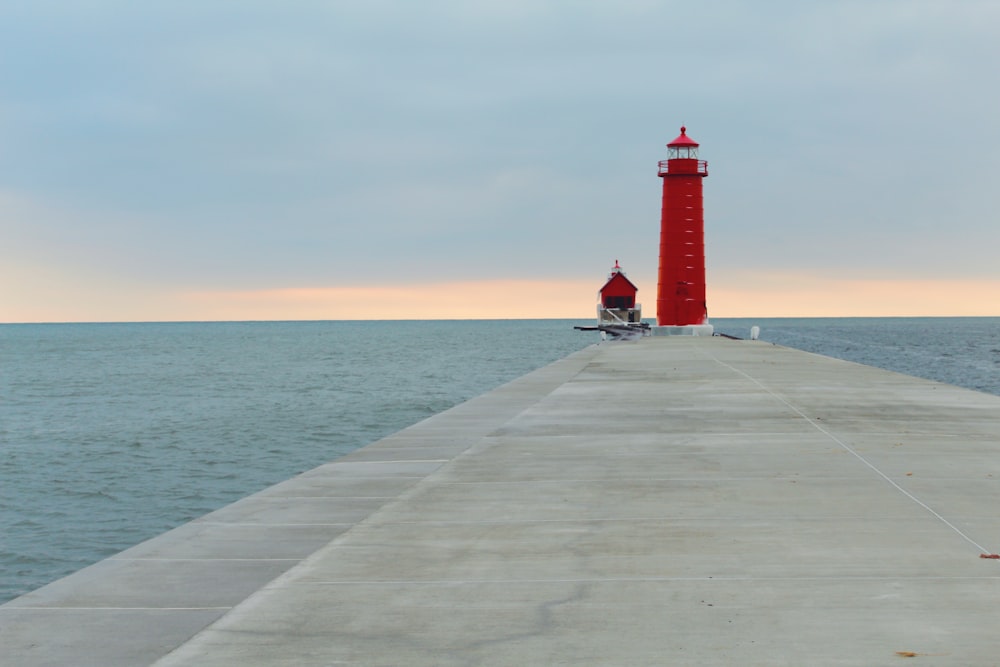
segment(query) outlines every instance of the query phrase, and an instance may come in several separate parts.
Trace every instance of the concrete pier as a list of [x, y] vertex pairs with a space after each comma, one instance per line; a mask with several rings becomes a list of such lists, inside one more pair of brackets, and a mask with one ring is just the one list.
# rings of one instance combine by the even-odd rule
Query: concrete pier
[[1000, 560], [980, 557], [1000, 550], [1000, 398], [768, 344], [697, 336], [653, 338], [590, 347], [462, 405], [1, 606], [0, 665], [203, 665], [243, 667], [250, 665], [889, 665], [910, 658], [937, 665], [1000, 665]]

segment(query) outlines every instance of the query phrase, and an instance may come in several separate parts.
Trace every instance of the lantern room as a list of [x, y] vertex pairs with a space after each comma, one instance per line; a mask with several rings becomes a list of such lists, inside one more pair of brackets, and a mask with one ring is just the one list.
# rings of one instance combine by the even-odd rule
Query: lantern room
[[686, 135], [686, 127], [682, 126], [680, 135], [671, 142], [667, 144], [668, 150], [668, 159], [678, 159], [697, 158], [699, 144], [695, 141]]
[[682, 126], [680, 135], [667, 144], [668, 152], [668, 159], [659, 161], [659, 176], [679, 174], [696, 174], [703, 177], [708, 175], [707, 170], [707, 162], [698, 159], [698, 153], [699, 143], [694, 140], [686, 134], [686, 127]]

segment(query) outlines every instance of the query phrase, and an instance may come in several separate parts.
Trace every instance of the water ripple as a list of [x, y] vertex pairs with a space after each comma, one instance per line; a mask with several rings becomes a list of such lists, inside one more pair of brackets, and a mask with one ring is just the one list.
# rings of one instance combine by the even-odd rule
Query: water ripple
[[574, 321], [496, 322], [322, 322], [0, 325], [0, 537], [0, 603], [304, 470], [315, 467], [594, 342], [593, 337], [573, 330]]

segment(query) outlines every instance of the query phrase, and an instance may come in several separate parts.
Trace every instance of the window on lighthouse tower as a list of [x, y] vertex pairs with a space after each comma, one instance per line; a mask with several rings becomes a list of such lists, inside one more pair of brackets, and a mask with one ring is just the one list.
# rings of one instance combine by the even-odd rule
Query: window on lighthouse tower
[[672, 147], [668, 147], [668, 159], [676, 159], [680, 158], [684, 159], [691, 158], [698, 159], [698, 150], [696, 146], [676, 146]]

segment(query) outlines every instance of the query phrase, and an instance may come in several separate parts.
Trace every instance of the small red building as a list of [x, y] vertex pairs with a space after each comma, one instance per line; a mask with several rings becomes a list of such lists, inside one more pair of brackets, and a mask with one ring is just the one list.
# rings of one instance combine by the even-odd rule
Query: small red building
[[637, 287], [627, 278], [617, 260], [605, 284], [599, 289], [598, 323], [637, 323], [641, 321], [641, 305], [637, 305], [636, 301]]

